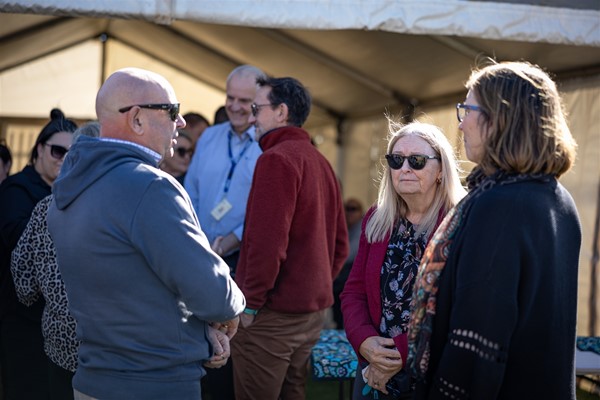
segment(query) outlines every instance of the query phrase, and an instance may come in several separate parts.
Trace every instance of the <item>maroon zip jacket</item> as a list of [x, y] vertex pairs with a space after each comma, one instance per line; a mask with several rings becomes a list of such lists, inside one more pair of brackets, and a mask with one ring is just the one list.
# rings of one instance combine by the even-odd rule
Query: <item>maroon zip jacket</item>
[[246, 219], [239, 264], [236, 273], [236, 281], [246, 297], [247, 307], [256, 310], [266, 307], [274, 311], [285, 313], [308, 313], [324, 309], [333, 305], [332, 282], [340, 271], [348, 253], [348, 237], [341, 194], [337, 178], [329, 163], [310, 142], [309, 134], [301, 128], [287, 126], [267, 132], [259, 141], [263, 151], [257, 162], [247, 206]]

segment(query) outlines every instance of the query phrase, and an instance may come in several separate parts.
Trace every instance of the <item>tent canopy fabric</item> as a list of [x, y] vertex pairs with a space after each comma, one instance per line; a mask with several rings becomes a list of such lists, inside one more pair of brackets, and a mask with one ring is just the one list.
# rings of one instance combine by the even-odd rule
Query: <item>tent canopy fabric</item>
[[[597, 14], [589, 11], [600, 11], [600, 6], [596, 0], [562, 1], [476, 1], [455, 0], [433, 1], [405, 0], [245, 0], [152, 0], [136, 1], [110, 0], [87, 2], [72, 0], [21, 0], [0, 2], [3, 12], [43, 14], [62, 14], [99, 17], [112, 17], [142, 19], [162, 24], [169, 24], [177, 20], [187, 20], [199, 22], [271, 28], [332, 30], [348, 29], [377, 30], [399, 33], [438, 35], [456, 35], [492, 39], [529, 41], [584, 45], [599, 45]], [[557, 8], [561, 13], [561, 20], [558, 25], [555, 20]]]
[[[204, 1], [186, 0], [150, 0], [140, 1], [112, 0], [85, 2], [68, 0], [0, 1], [0, 74], [36, 60], [89, 41], [98, 43], [99, 75], [93, 81], [97, 87], [105, 77], [108, 54], [103, 43], [117, 43], [159, 61], [218, 93], [223, 93], [226, 75], [238, 64], [254, 64], [274, 76], [292, 75], [306, 84], [314, 98], [314, 106], [309, 125], [319, 125], [372, 115], [380, 115], [386, 110], [409, 116], [415, 106], [432, 106], [460, 100], [464, 95], [463, 83], [471, 67], [486, 56], [501, 60], [524, 59], [542, 66], [560, 78], [600, 73], [600, 2], [596, 1], [555, 2], [557, 6], [484, 1], [445, 0], [440, 1], [364, 0], [259, 0], [255, 1], [227, 0]], [[0, 115], [23, 115], [6, 104], [4, 94], [0, 99]], [[77, 100], [74, 104], [88, 104], [80, 116], [93, 117], [93, 102]], [[30, 116], [45, 117], [48, 106], [37, 112], [30, 108]], [[1, 88], [11, 86], [7, 81]]]

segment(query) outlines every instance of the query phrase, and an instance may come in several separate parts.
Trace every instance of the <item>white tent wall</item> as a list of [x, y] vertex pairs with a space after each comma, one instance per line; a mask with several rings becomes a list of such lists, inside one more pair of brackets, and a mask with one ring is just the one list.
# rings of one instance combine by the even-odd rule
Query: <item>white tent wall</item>
[[[157, 72], [165, 77], [173, 86], [177, 95], [178, 100], [181, 104], [181, 113], [184, 114], [188, 112], [199, 112], [212, 122], [215, 111], [225, 103], [226, 98], [225, 93], [201, 82], [186, 74], [159, 61], [129, 47], [117, 41], [109, 41], [106, 45], [110, 47], [106, 52], [107, 56], [106, 65], [106, 76], [119, 69], [127, 67], [138, 67]], [[92, 105], [95, 100], [95, 96], [92, 100]]]
[[67, 111], [70, 117], [85, 118], [93, 118], [95, 114], [93, 93], [98, 90], [100, 81], [102, 64], [100, 59], [101, 51], [100, 44], [96, 41], [89, 41], [66, 49], [60, 53], [54, 54], [35, 60], [20, 67], [8, 70], [0, 73], [0, 115], [18, 117], [48, 117], [52, 107], [58, 107]]
[[[600, 76], [584, 79], [574, 79], [563, 83], [560, 87], [571, 131], [578, 144], [578, 153], [576, 163], [572, 169], [559, 180], [567, 188], [575, 200], [581, 220], [582, 230], [582, 244], [580, 258], [578, 309], [578, 335], [600, 334], [600, 326], [599, 315], [595, 319], [595, 326], [590, 326], [590, 306], [592, 279], [596, 279], [596, 287], [600, 289], [600, 277], [592, 275], [592, 263], [594, 259], [594, 248], [598, 249], [600, 243], [594, 243], [594, 224], [598, 210], [598, 195], [600, 191]], [[367, 207], [377, 201], [377, 185], [385, 152], [388, 129], [386, 116], [382, 115], [375, 117], [354, 121], [348, 124], [343, 136], [342, 149], [343, 158], [338, 166], [345, 198], [357, 198]], [[446, 106], [418, 110], [416, 117], [419, 121], [432, 123], [442, 128], [456, 152], [461, 165], [465, 172], [463, 176], [472, 168], [472, 164], [466, 160], [462, 138], [459, 132], [454, 103]], [[595, 299], [596, 310], [600, 311], [600, 299], [597, 292]], [[541, 243], [539, 251], [544, 251]]]
[[26, 64], [19, 68], [11, 69], [0, 73], [0, 116], [45, 118], [53, 107], [62, 108], [71, 118], [88, 119], [95, 119], [95, 94], [100, 87], [103, 63], [108, 74], [118, 69], [133, 66], [152, 70], [165, 76], [172, 84], [182, 105], [182, 113], [193, 111], [202, 113], [211, 121], [217, 108], [225, 103], [225, 96], [223, 92], [205, 84], [145, 54], [135, 50], [117, 41], [107, 41], [106, 60], [102, 60], [102, 43], [97, 40], [91, 40]]
[[[590, 301], [590, 293], [592, 286], [592, 279], [596, 280], [596, 291], [600, 286], [600, 277], [591, 275], [592, 267], [592, 261], [598, 263], [598, 250], [600, 250], [600, 241], [594, 244], [594, 224], [600, 212], [598, 197], [600, 193], [600, 76], [588, 79], [576, 79], [565, 83], [559, 88], [563, 94], [570, 128], [578, 144], [578, 153], [576, 163], [572, 169], [559, 180], [567, 188], [575, 200], [581, 220], [582, 228], [582, 244], [580, 256], [578, 318], [578, 333], [589, 335], [592, 331], [596, 336], [600, 335], [600, 315], [595, 315], [595, 327], [589, 326], [591, 306]], [[600, 296], [596, 293], [595, 308], [596, 312], [600, 311]]]
[[[23, 149], [40, 129], [30, 118], [47, 118], [50, 108], [60, 106], [68, 115], [81, 119], [94, 119], [93, 100], [102, 77], [125, 65], [152, 69], [166, 76], [173, 84], [184, 111], [199, 111], [212, 120], [212, 112], [224, 102], [224, 82], [228, 72], [239, 63], [253, 63], [274, 76], [292, 75], [307, 83], [316, 102], [307, 125], [318, 147], [332, 163], [342, 182], [345, 197], [357, 197], [367, 206], [376, 200], [378, 174], [387, 136], [386, 109], [394, 116], [406, 116], [415, 105], [414, 117], [441, 126], [463, 160], [462, 140], [458, 134], [454, 104], [465, 96], [462, 85], [477, 57], [488, 54], [500, 60], [527, 59], [557, 74], [574, 137], [580, 145], [576, 166], [560, 180], [574, 196], [582, 220], [583, 240], [580, 258], [579, 335], [600, 334], [600, 316], [596, 316], [596, 327], [589, 328], [592, 249], [600, 243], [593, 243], [594, 221], [596, 217], [600, 179], [600, 4], [599, 0], [543, 1], [550, 6], [487, 1], [448, 0], [430, 1], [385, 0], [262, 0], [254, 1], [234, 0], [108, 0], [83, 2], [71, 0], [0, 1], [0, 133]], [[105, 31], [108, 35], [106, 43], [97, 39]], [[600, 299], [597, 295], [595, 307], [600, 311]], [[46, 15], [67, 16], [74, 18], [55, 18]]]

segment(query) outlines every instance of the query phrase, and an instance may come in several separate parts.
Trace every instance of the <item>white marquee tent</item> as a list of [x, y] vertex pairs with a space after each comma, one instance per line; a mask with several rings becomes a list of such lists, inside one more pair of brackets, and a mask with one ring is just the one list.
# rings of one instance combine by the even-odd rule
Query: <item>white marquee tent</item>
[[574, 196], [582, 218], [584, 239], [580, 265], [579, 334], [600, 334], [596, 272], [600, 242], [597, 231], [600, 197], [600, 0], [516, 0], [492, 1], [446, 0], [100, 0], [91, 1], [57, 0], [0, 1], [0, 134], [15, 148], [28, 149], [30, 137], [36, 134], [52, 107], [61, 107], [70, 118], [94, 119], [94, 96], [101, 82], [113, 71], [126, 65], [147, 68], [165, 75], [173, 84], [184, 112], [197, 111], [212, 119], [213, 112], [224, 102], [224, 81], [230, 70], [240, 64], [254, 64], [273, 76], [295, 76], [308, 86], [314, 98], [314, 107], [307, 125], [321, 151], [330, 159], [342, 181], [346, 197], [355, 197], [367, 204], [375, 200], [377, 170], [386, 133], [385, 112], [399, 117], [432, 121], [443, 128], [454, 144], [461, 149], [453, 105], [465, 97], [463, 84], [477, 60], [487, 56], [500, 60], [526, 60], [544, 67], [558, 80], [579, 148], [577, 166], [561, 180]]

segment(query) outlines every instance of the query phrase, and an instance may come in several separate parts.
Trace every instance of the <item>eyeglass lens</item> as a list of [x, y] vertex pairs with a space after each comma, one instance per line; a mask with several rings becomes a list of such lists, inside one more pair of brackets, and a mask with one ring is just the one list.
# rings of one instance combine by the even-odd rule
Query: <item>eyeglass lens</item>
[[397, 154], [386, 154], [386, 159], [390, 168], [396, 170], [401, 169], [406, 159], [410, 167], [414, 170], [419, 170], [423, 169], [426, 165], [428, 159], [436, 158], [438, 157], [431, 157], [423, 155], [416, 155], [404, 156]]
[[459, 122], [462, 122], [468, 113], [469, 113], [470, 109], [461, 104], [458, 106], [457, 107], [457, 117]]
[[457, 116], [458, 122], [462, 122], [467, 115], [468, 115], [470, 111], [481, 111], [481, 108], [478, 106], [461, 103], [456, 104]]
[[48, 144], [50, 147], [50, 153], [52, 157], [59, 160], [64, 158], [66, 154], [69, 150], [66, 148], [62, 146], [58, 145]]
[[172, 121], [176, 121], [180, 111], [180, 105], [178, 104], [171, 104], [171, 106], [168, 111], [171, 119]]
[[457, 118], [459, 122], [462, 122], [465, 116], [465, 114], [466, 110], [462, 108], [457, 106]]
[[262, 107], [271, 106], [273, 105], [269, 103], [267, 104], [260, 104], [252, 103], [251, 106], [251, 112], [254, 118], [255, 117], [258, 115], [259, 109]]
[[191, 157], [193, 153], [193, 150], [191, 149], [187, 149], [180, 147], [178, 148], [175, 149], [175, 150], [179, 157], [183, 158], [184, 157], [187, 155], [189, 155]]

